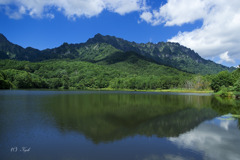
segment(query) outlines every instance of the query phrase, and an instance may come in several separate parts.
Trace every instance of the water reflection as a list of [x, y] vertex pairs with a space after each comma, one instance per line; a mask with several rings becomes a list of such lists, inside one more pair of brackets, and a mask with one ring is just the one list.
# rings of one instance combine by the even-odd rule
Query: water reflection
[[[172, 137], [168, 139], [179, 147], [196, 151], [194, 152], [202, 153], [202, 159], [206, 159], [213, 160], [217, 159], [220, 160], [240, 160], [240, 154], [239, 149], [240, 145], [240, 141], [239, 134], [240, 136], [239, 128], [240, 124], [239, 118], [237, 118], [231, 114], [239, 116], [240, 112], [240, 101], [238, 100], [230, 99], [218, 97], [212, 97], [211, 104], [211, 108], [220, 115], [224, 115], [202, 123], [191, 131], [180, 135], [179, 137]], [[191, 159], [188, 157], [177, 157], [180, 159]], [[172, 155], [175, 156], [177, 155]]]
[[183, 134], [178, 137], [174, 138], [169, 138], [169, 140], [181, 147], [203, 153], [204, 157], [203, 159], [222, 160], [239, 160], [240, 158], [239, 145], [240, 147], [239, 130], [237, 127], [237, 121], [239, 120], [223, 120], [216, 118], [212, 120], [205, 123], [200, 124], [199, 126], [190, 132]]
[[80, 132], [95, 143], [112, 141], [122, 139], [125, 137], [137, 135], [151, 136], [155, 135], [159, 137], [168, 137], [177, 136], [182, 133], [188, 131], [207, 119], [210, 119], [216, 116], [215, 112], [209, 108], [211, 101], [211, 96], [190, 96], [168, 95], [138, 94], [91, 94], [89, 95], [56, 95], [51, 97], [51, 103], [44, 107], [44, 111], [53, 117], [55, 120], [59, 129], [63, 132], [71, 131], [71, 130]]
[[[17, 159], [21, 160], [30, 159], [58, 159], [62, 160], [71, 159], [84, 159], [93, 160], [97, 159], [134, 160], [148, 160], [195, 159], [240, 159], [238, 149], [240, 146], [240, 132], [238, 128], [239, 122], [238, 118], [228, 119], [218, 117], [229, 113], [239, 115], [240, 111], [240, 102], [227, 99], [220, 99], [219, 97], [192, 95], [171, 95], [142, 93], [138, 94], [131, 92], [87, 92], [83, 91], [79, 92], [49, 91], [0, 91], [0, 155], [1, 159]], [[19, 152], [15, 154], [10, 152], [10, 148], [15, 146], [20, 147], [31, 147], [31, 151], [28, 154]]]
[[230, 114], [237, 115], [239, 117], [237, 122], [238, 126], [239, 129], [240, 127], [240, 119], [239, 121], [240, 115], [240, 100], [231, 99], [227, 98], [215, 97], [213, 97], [211, 101], [212, 101], [211, 104], [211, 108], [215, 111], [221, 116], [221, 115]]

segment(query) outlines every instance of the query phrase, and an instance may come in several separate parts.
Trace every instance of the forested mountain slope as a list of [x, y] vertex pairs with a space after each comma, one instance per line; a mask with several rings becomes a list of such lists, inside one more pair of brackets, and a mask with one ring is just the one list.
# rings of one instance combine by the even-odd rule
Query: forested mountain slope
[[128, 53], [133, 53], [137, 54], [139, 58], [145, 58], [145, 60], [156, 64], [168, 66], [183, 71], [191, 73], [206, 74], [212, 74], [217, 73], [224, 70], [233, 71], [234, 67], [230, 68], [219, 64], [217, 64], [212, 61], [203, 59], [196, 53], [192, 50], [181, 45], [177, 43], [164, 42], [160, 42], [156, 44], [150, 43], [140, 43], [130, 42], [126, 40], [112, 36], [105, 36], [98, 34], [91, 38], [85, 43], [71, 44], [65, 43], [58, 47], [51, 49], [46, 49], [41, 51], [30, 47], [26, 48], [14, 44], [8, 41], [4, 35], [0, 34], [0, 59], [4, 59], [25, 60], [35, 62], [46, 60], [55, 59], [66, 59], [66, 58], [79, 60], [82, 61], [86, 61], [94, 63], [98, 63], [102, 61], [119, 61], [115, 58], [118, 57], [120, 61], [123, 58], [122, 55], [126, 55]]

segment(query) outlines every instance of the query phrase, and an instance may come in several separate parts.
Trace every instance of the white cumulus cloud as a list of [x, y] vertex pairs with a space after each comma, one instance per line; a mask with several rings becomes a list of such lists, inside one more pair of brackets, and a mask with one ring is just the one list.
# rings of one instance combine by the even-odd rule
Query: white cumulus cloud
[[200, 20], [203, 22], [201, 27], [188, 32], [180, 32], [175, 36], [169, 39], [168, 41], [177, 42], [194, 50], [199, 53], [202, 57], [207, 58], [219, 58], [225, 61], [229, 62], [234, 63], [233, 59], [240, 59], [240, 34], [239, 30], [240, 26], [240, 0], [195, 0], [168, 0], [166, 4], [162, 5], [159, 10], [147, 11], [143, 12], [140, 17], [143, 20], [153, 25], [178, 26], [189, 23], [193, 23], [198, 20]]
[[240, 26], [240, 1], [238, 0], [169, 0], [164, 4], [159, 7], [156, 11], [148, 7], [145, 0], [0, 0], [0, 11], [6, 13], [10, 18], [19, 19], [23, 17], [23, 15], [28, 15], [34, 18], [48, 18], [53, 19], [55, 16], [53, 11], [58, 11], [63, 13], [67, 17], [71, 19], [75, 19], [79, 17], [88, 17], [88, 18], [99, 15], [103, 11], [105, 10], [123, 15], [136, 11], [140, 13], [140, 19], [152, 25], [162, 25], [170, 27], [173, 26], [181, 26], [185, 24], [193, 23], [199, 20], [202, 21], [202, 25], [198, 28], [196, 28], [191, 31], [183, 31], [174, 36], [169, 38], [168, 41], [177, 42], [196, 51], [200, 56], [214, 60], [220, 60], [220, 62], [236, 63], [240, 61], [240, 34], [239, 30]]
[[[47, 17], [54, 18], [54, 16], [51, 12], [52, 8], [62, 12], [69, 18], [75, 18], [83, 16], [88, 17], [96, 16], [100, 14], [104, 10], [108, 10], [117, 13], [121, 15], [135, 11], [139, 11], [143, 10], [146, 6], [145, 0], [0, 0], [0, 7], [4, 9], [7, 15], [11, 18], [19, 19], [26, 14], [32, 17], [39, 17], [37, 18]], [[11, 8], [9, 6], [15, 6]]]
[[[159, 10], [153, 10], [152, 12], [151, 21], [146, 21], [154, 25], [158, 25], [163, 23], [167, 26], [179, 25], [179, 26], [185, 23], [191, 23], [195, 21], [195, 20], [202, 19], [203, 16], [205, 16], [210, 7], [210, 3], [208, 1], [206, 2], [202, 0], [169, 0], [166, 4], [160, 7]], [[142, 13], [143, 16], [146, 13], [151, 13], [148, 11]], [[144, 17], [143, 20], [145, 20]]]
[[146, 12], [148, 11], [144, 12], [140, 15], [140, 18], [144, 20], [148, 23], [153, 23], [153, 19], [152, 21], [153, 17], [153, 16], [151, 12]]
[[220, 54], [219, 58], [220, 56], [220, 63], [222, 63], [224, 61], [228, 62], [235, 63], [234, 59], [231, 59], [228, 54], [228, 50], [227, 52]]

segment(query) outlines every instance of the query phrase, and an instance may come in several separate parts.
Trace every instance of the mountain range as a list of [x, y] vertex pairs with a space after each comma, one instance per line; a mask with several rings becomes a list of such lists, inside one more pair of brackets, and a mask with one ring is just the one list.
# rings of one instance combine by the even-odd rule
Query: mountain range
[[204, 59], [192, 50], [177, 43], [167, 42], [160, 42], [156, 44], [152, 43], [140, 43], [130, 42], [126, 40], [112, 36], [104, 36], [100, 34], [96, 34], [93, 38], [88, 39], [85, 43], [81, 43], [73, 44], [64, 43], [60, 46], [52, 49], [39, 50], [30, 47], [24, 48], [18, 45], [12, 43], [2, 34], [0, 34], [0, 59], [9, 59], [25, 61], [36, 62], [53, 59], [73, 59], [81, 61], [85, 61], [93, 63], [106, 64], [112, 64], [118, 62], [129, 60], [131, 61], [142, 60], [159, 65], [162, 65], [177, 69], [185, 72], [197, 74], [214, 74], [224, 70], [232, 71], [236, 69], [233, 67], [227, 67], [209, 60]]

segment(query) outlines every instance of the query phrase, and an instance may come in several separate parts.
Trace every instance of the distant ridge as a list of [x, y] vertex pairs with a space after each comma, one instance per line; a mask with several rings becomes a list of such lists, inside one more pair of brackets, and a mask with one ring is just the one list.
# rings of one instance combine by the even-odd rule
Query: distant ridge
[[[115, 57], [119, 57], [121, 60], [121, 56], [126, 54], [120, 54], [125, 52], [134, 53], [141, 56], [137, 58], [144, 58], [148, 61], [154, 63], [171, 67], [183, 71], [191, 73], [200, 74], [213, 74], [225, 70], [232, 71], [236, 69], [232, 67], [231, 68], [221, 65], [209, 60], [206, 60], [199, 56], [196, 52], [177, 43], [166, 42], [160, 42], [156, 44], [150, 43], [140, 43], [130, 42], [126, 40], [112, 36], [104, 36], [98, 33], [94, 37], [89, 39], [84, 43], [71, 44], [65, 43], [58, 47], [51, 49], [40, 50], [29, 47], [25, 49], [18, 45], [12, 43], [8, 41], [6, 37], [2, 34], [0, 34], [0, 59], [6, 59], [25, 60], [33, 62], [46, 60], [53, 59], [63, 59], [67, 58], [71, 59], [75, 59], [83, 61], [88, 61], [93, 63], [97, 63], [105, 61], [112, 61], [108, 58], [114, 58], [110, 55], [115, 55]], [[116, 56], [118, 52], [119, 56]]]

